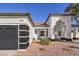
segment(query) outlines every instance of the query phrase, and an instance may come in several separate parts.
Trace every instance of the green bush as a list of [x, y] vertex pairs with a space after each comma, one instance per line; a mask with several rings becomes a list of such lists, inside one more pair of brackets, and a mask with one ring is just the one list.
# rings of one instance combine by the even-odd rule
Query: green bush
[[47, 38], [40, 38], [40, 44], [44, 45], [48, 45], [52, 42]]

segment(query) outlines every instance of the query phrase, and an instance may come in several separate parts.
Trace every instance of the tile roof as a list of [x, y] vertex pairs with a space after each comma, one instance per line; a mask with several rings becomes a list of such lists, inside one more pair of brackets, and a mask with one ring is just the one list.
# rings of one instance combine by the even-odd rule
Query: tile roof
[[45, 22], [34, 22], [34, 26], [37, 27], [48, 27], [48, 25], [46, 24], [43, 23]]

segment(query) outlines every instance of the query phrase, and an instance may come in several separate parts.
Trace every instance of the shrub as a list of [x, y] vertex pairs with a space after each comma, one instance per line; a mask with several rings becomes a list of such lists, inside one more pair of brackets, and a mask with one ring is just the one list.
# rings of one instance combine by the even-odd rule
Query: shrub
[[47, 38], [40, 38], [40, 44], [44, 45], [48, 45], [52, 42]]

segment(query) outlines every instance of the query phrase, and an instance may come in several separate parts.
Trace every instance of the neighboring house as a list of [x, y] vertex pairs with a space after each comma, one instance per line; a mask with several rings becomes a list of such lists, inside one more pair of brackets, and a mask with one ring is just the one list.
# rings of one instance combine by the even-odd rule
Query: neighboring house
[[79, 39], [79, 25], [72, 25], [71, 28], [72, 26], [71, 34], [71, 38], [74, 39]]
[[[71, 27], [72, 27], [71, 33], [72, 31], [71, 36], [72, 38], [76, 39], [77, 38], [78, 40], [79, 36], [78, 38], [79, 34], [78, 30], [79, 26], [79, 3], [71, 3], [66, 7], [65, 12], [67, 14], [75, 14], [74, 19], [74, 21], [72, 20], [73, 21], [74, 25], [73, 23]], [[77, 22], [75, 23], [74, 24], [75, 20]]]
[[49, 14], [49, 15], [46, 21], [42, 23], [41, 21], [41, 23], [39, 22], [37, 23], [33, 22], [29, 13], [0, 13], [0, 50], [15, 50], [13, 49], [17, 50], [24, 49], [28, 47], [29, 45], [30, 44], [31, 44], [33, 40], [36, 40], [44, 37], [52, 39], [61, 39], [63, 36], [63, 38], [72, 39], [71, 34], [72, 27], [71, 26], [71, 21], [73, 16], [76, 16], [73, 14]]

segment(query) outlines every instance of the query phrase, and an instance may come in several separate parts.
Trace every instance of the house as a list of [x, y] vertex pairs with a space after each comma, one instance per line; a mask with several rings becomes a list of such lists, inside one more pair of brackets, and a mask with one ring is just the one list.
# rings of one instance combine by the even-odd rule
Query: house
[[33, 22], [31, 17], [29, 13], [0, 13], [0, 50], [18, 50], [27, 48], [29, 45], [30, 44], [31, 44], [33, 40], [35, 40], [45, 37], [49, 38], [53, 40], [54, 39], [61, 39], [62, 37], [65, 38], [69, 39], [73, 38], [71, 36], [71, 29], [72, 31], [71, 23], [72, 17], [76, 15], [72, 14], [49, 14], [49, 15], [46, 21], [44, 22], [39, 23], [39, 22], [37, 23]]
[[30, 14], [28, 13], [0, 13], [0, 50], [15, 50], [26, 49], [24, 48], [28, 47], [29, 43], [30, 45], [32, 41], [32, 36], [33, 32], [32, 31], [33, 25]]
[[[72, 29], [71, 25], [71, 21], [73, 18], [72, 17], [76, 15], [73, 14], [49, 14], [49, 15], [46, 21], [38, 26], [36, 25], [34, 28], [36, 33], [37, 32], [37, 36], [35, 32], [34, 34], [34, 38], [35, 36], [38, 40], [40, 36], [42, 36], [47, 37], [53, 40], [54, 39], [59, 39], [64, 38], [71, 39], [71, 27]], [[43, 25], [44, 25], [44, 26], [43, 27]], [[36, 31], [36, 30], [37, 30], [38, 31]]]

